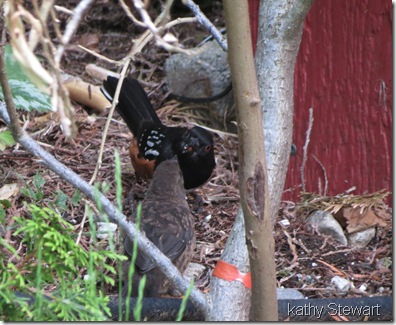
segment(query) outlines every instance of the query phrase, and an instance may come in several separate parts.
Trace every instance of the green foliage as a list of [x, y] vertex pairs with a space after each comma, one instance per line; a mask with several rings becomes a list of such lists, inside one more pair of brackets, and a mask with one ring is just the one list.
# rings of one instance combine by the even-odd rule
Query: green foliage
[[136, 321], [141, 321], [141, 317], [142, 305], [144, 290], [146, 282], [146, 274], [145, 276], [144, 274], [139, 283], [138, 290], [138, 295], [136, 305], [133, 311], [134, 319]]
[[77, 190], [76, 190], [70, 201], [70, 202], [73, 206], [77, 206], [79, 205], [82, 198], [81, 192]]
[[[38, 90], [26, 75], [20, 65], [13, 56], [12, 50], [11, 46], [7, 45], [5, 47], [5, 61], [7, 76], [12, 92], [13, 97], [16, 107], [29, 111], [36, 110], [40, 112], [48, 112], [51, 108], [50, 97]], [[0, 99], [4, 101], [4, 95], [0, 86]]]
[[[130, 308], [130, 300], [132, 289], [132, 278], [135, 271], [135, 263], [137, 256], [138, 251], [137, 240], [136, 236], [133, 243], [133, 249], [127, 277], [128, 277], [128, 284], [126, 300], [126, 317], [125, 315], [126, 320], [129, 320]], [[141, 208], [142, 206], [140, 202], [137, 207], [135, 225], [136, 223], [136, 232], [138, 236], [140, 228], [141, 214]], [[139, 309], [141, 312], [141, 305], [138, 303], [135, 308], [134, 317], [140, 318]], [[143, 294], [144, 287], [139, 284], [139, 297]], [[145, 279], [144, 282], [145, 285]]]
[[194, 287], [194, 279], [192, 279], [186, 292], [186, 293], [183, 298], [180, 306], [176, 320], [177, 321], [182, 321], [183, 315], [184, 312], [187, 304], [188, 299]]
[[12, 135], [11, 131], [8, 130], [0, 132], [0, 151], [4, 151], [6, 147], [11, 146], [15, 144], [15, 141]]
[[121, 162], [119, 154], [117, 150], [115, 150], [115, 171], [116, 189], [116, 193], [117, 207], [119, 211], [122, 211], [122, 190], [121, 171]]
[[[22, 242], [26, 244], [27, 251], [23, 260], [18, 261], [18, 268], [10, 261], [9, 256], [17, 256], [14, 248], [0, 238], [0, 321], [19, 321], [24, 320], [35, 321], [54, 321], [58, 320], [71, 321], [106, 320], [109, 315], [109, 311], [107, 307], [108, 299], [101, 292], [97, 293], [96, 284], [100, 281], [114, 286], [114, 280], [109, 276], [104, 274], [104, 269], [111, 274], [116, 274], [115, 269], [108, 263], [109, 259], [119, 261], [126, 260], [124, 256], [118, 255], [114, 251], [102, 250], [97, 251], [92, 248], [87, 252], [72, 239], [73, 226], [67, 222], [57, 213], [49, 208], [40, 208], [35, 205], [29, 205], [28, 209], [31, 215], [31, 219], [19, 217], [14, 218], [17, 229], [14, 235], [21, 235]], [[34, 298], [34, 303], [30, 304], [19, 295], [22, 293]], [[87, 275], [84, 279], [81, 275], [81, 270], [86, 270]], [[46, 291], [54, 286], [58, 289], [50, 293]]]
[[3, 199], [5, 200], [0, 200], [0, 225], [5, 226], [6, 222], [6, 214], [5, 209], [10, 207], [11, 206], [11, 202], [8, 200], [7, 200]]
[[[81, 201], [81, 193], [76, 191], [70, 199], [60, 189], [51, 195], [43, 192], [46, 181], [42, 175], [36, 172], [31, 183], [20, 191], [31, 203], [26, 205], [30, 218], [14, 216], [14, 236], [19, 236], [24, 244], [22, 254], [0, 237], [0, 321], [95, 321], [108, 320], [110, 312], [107, 306], [109, 298], [105, 296], [102, 289], [105, 284], [115, 286], [114, 275], [122, 269], [122, 262], [128, 258], [116, 253], [112, 233], [109, 237], [109, 250], [103, 250], [99, 244], [96, 235], [96, 224], [88, 205], [85, 208], [89, 223], [89, 233], [84, 233], [84, 236], [90, 236], [90, 247], [87, 251], [74, 241], [75, 235], [75, 228], [60, 216], [60, 212], [66, 210], [70, 207], [79, 205]], [[126, 313], [119, 312], [120, 321], [125, 314], [125, 319], [129, 320], [130, 295], [132, 287], [132, 280], [137, 252], [137, 240], [135, 237], [128, 278], [128, 294], [126, 300]], [[116, 152], [115, 162], [116, 196], [118, 210], [122, 208], [122, 194], [120, 160]], [[132, 313], [135, 320], [141, 320], [142, 300], [146, 278], [144, 276], [139, 284], [137, 303]], [[5, 209], [10, 207], [11, 202], [4, 200], [0, 202], [0, 222], [5, 224], [6, 218]], [[137, 207], [136, 231], [140, 229], [141, 203]], [[102, 192], [108, 192], [110, 185], [104, 182], [96, 185], [96, 189], [100, 188]], [[101, 215], [108, 219], [99, 202], [96, 202]], [[120, 276], [119, 281], [119, 295], [121, 298], [122, 281]], [[184, 309], [181, 306], [180, 319]]]
[[32, 203], [42, 203], [47, 204], [54, 209], [60, 211], [65, 211], [71, 206], [78, 206], [80, 203], [82, 198], [81, 194], [77, 189], [70, 199], [64, 192], [59, 189], [51, 196], [46, 197], [43, 189], [46, 183], [46, 181], [38, 171], [33, 177], [32, 185], [26, 185], [26, 188], [21, 188], [20, 191], [25, 197], [30, 199]]
[[21, 188], [21, 193], [25, 196], [31, 198], [33, 202], [37, 202], [43, 199], [44, 195], [44, 193], [42, 189], [46, 182], [44, 178], [38, 173], [36, 173], [33, 177], [33, 187], [27, 185], [27, 188]]

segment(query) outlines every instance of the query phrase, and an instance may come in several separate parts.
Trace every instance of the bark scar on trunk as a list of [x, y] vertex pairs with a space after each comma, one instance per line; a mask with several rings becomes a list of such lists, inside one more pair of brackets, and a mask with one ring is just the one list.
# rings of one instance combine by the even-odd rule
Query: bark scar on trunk
[[249, 177], [246, 182], [246, 189], [247, 205], [250, 211], [255, 217], [261, 221], [263, 220], [264, 213], [265, 199], [265, 177], [263, 169], [261, 162], [256, 162], [255, 169], [253, 177]]

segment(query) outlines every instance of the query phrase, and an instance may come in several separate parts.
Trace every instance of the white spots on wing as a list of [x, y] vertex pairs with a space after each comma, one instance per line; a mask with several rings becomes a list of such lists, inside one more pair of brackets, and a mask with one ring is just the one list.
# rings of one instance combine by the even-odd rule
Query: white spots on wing
[[159, 129], [144, 129], [142, 133], [141, 134], [139, 141], [139, 148], [144, 148], [143, 153], [144, 151], [144, 157], [149, 160], [148, 156], [156, 157], [159, 156], [161, 147], [162, 147], [162, 140], [166, 137], [164, 133], [165, 131], [161, 128], [157, 128]]
[[156, 150], [152, 149], [149, 149], [145, 151], [145, 156], [151, 155], [154, 156], [158, 156], [159, 154], [160, 153]]

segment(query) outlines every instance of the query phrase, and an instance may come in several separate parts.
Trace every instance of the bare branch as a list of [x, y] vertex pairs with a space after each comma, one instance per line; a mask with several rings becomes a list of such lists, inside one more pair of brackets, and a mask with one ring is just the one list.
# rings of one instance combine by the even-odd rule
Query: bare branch
[[229, 51], [228, 51], [237, 116], [239, 145], [239, 182], [241, 202], [245, 223], [246, 244], [248, 249], [252, 284], [250, 318], [254, 321], [272, 321], [278, 319], [277, 307], [274, 248], [274, 239], [272, 233], [272, 225], [268, 186], [268, 175], [265, 156], [264, 137], [261, 107], [252, 48], [247, 1], [241, 1], [225, 0], [224, 5]]
[[55, 61], [58, 66], [60, 64], [60, 60], [62, 56], [65, 49], [65, 46], [69, 43], [71, 38], [75, 32], [84, 14], [94, 0], [82, 0], [77, 6], [74, 10], [73, 14], [71, 19], [67, 25], [60, 44], [55, 55]]
[[98, 172], [101, 167], [103, 154], [107, 135], [110, 126], [111, 120], [115, 110], [115, 108], [118, 103], [118, 98], [120, 93], [123, 80], [125, 77], [131, 58], [129, 57], [124, 64], [115, 93], [113, 100], [108, 117], [107, 118], [104, 130], [102, 135], [102, 139], [99, 152], [98, 157], [97, 163], [92, 177], [89, 183], [89, 184], [93, 184], [96, 178]]
[[193, 0], [182, 0], [183, 4], [187, 6], [193, 13], [198, 20], [199, 23], [207, 29], [216, 40], [224, 51], [228, 50], [227, 40], [223, 37], [221, 33], [210, 21], [207, 17], [203, 14], [198, 5], [195, 4]]
[[8, 113], [3, 120], [10, 125], [10, 128], [15, 139], [18, 141], [23, 131], [19, 123], [17, 114], [16, 110], [12, 96], [11, 89], [7, 80], [5, 68], [4, 55], [4, 39], [1, 39], [2, 44], [0, 47], [0, 82], [4, 96], [4, 101], [5, 99], [6, 106]]
[[[42, 21], [46, 21], [47, 18], [53, 5], [53, 0], [46, 0], [42, 2], [42, 3], [40, 12], [38, 13], [41, 20]], [[32, 50], [34, 50], [40, 38], [40, 37], [37, 32], [37, 30], [33, 28], [30, 32], [29, 39], [29, 45]], [[37, 1], [33, 1], [33, 4], [36, 9], [38, 6]]]
[[[177, 45], [177, 39], [174, 37], [170, 37], [165, 34], [165, 36], [161, 36], [161, 31], [157, 26], [161, 20], [169, 15], [170, 8], [173, 3], [173, 0], [168, 0], [166, 4], [165, 8], [162, 13], [155, 22], [152, 21], [149, 15], [144, 6], [144, 3], [140, 0], [133, 0], [134, 5], [140, 14], [143, 21], [143, 25], [151, 32], [155, 40], [157, 45], [162, 47], [166, 50], [170, 52], [189, 54], [189, 51], [182, 48]], [[128, 9], [127, 14], [131, 12]], [[141, 25], [141, 23], [138, 24]]]
[[305, 167], [307, 159], [307, 155], [308, 147], [310, 140], [310, 136], [313, 124], [313, 108], [310, 108], [309, 111], [308, 128], [306, 132], [306, 138], [305, 143], [303, 147], [303, 158], [302, 163], [300, 169], [300, 173], [302, 186], [302, 190], [305, 192], [306, 191], [305, 180]]
[[322, 170], [323, 170], [325, 183], [324, 188], [322, 195], [325, 196], [327, 195], [328, 185], [328, 180], [327, 173], [325, 167], [321, 161], [314, 155], [311, 156], [317, 161], [317, 163], [321, 166]]

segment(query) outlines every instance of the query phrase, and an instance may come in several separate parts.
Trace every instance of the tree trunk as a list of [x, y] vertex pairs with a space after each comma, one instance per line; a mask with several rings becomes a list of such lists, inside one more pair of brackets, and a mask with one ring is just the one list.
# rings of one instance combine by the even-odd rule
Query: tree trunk
[[252, 283], [251, 311], [250, 318], [254, 321], [273, 321], [277, 319], [276, 281], [275, 276], [274, 243], [272, 232], [272, 226], [268, 196], [267, 173], [264, 148], [264, 140], [260, 102], [254, 64], [250, 31], [247, 1], [240, 1], [226, 0], [224, 4], [227, 32], [230, 65], [237, 115], [239, 143], [239, 176], [241, 204], [245, 220], [246, 233], [246, 241], [249, 255]]
[[[249, 321], [251, 290], [238, 281], [229, 282], [220, 278], [211, 276], [211, 289], [208, 295], [208, 321]], [[232, 230], [222, 255], [221, 260], [237, 267], [240, 272], [246, 273], [250, 272], [248, 252], [246, 247], [244, 217], [241, 208], [239, 208]]]
[[[256, 63], [260, 94], [262, 101], [263, 120], [265, 139], [265, 152], [268, 166], [271, 218], [273, 221], [281, 199], [289, 158], [291, 144], [293, 109], [293, 86], [294, 66], [301, 38], [302, 27], [305, 16], [313, 2], [304, 0], [290, 4], [285, 1], [268, 1], [261, 1], [259, 21], [259, 40], [257, 46]], [[248, 320], [248, 312], [250, 307], [249, 290], [238, 281], [229, 282], [212, 276], [211, 283], [211, 290], [209, 294], [209, 313], [208, 320], [224, 320], [241, 321]], [[243, 216], [242, 210], [240, 209], [223, 253], [221, 259], [236, 266], [241, 272], [247, 272], [249, 260], [245, 239]], [[238, 45], [243, 49], [251, 49], [241, 40]], [[236, 4], [225, 1], [225, 7]], [[240, 23], [240, 16], [234, 20], [234, 24]], [[240, 145], [244, 142], [240, 129]], [[253, 300], [260, 304], [262, 300], [257, 300], [253, 296]], [[287, 34], [286, 30], [288, 26], [292, 27]], [[229, 38], [233, 30], [228, 29]], [[264, 28], [267, 24], [271, 24], [268, 29]], [[277, 26], [273, 20], [279, 21]], [[268, 238], [273, 238], [270, 233]], [[250, 38], [245, 34], [244, 38]], [[274, 306], [274, 312], [278, 309]], [[242, 122], [239, 117], [238, 122]]]
[[267, 161], [269, 196], [272, 222], [274, 221], [280, 202], [283, 191], [289, 160], [292, 141], [293, 123], [293, 112], [294, 68], [301, 40], [304, 19], [314, 0], [301, 0], [297, 1], [281, 0], [261, 0], [259, 14], [259, 28], [256, 55], [255, 60], [260, 97], [262, 101], [263, 121], [265, 140], [265, 149]]

